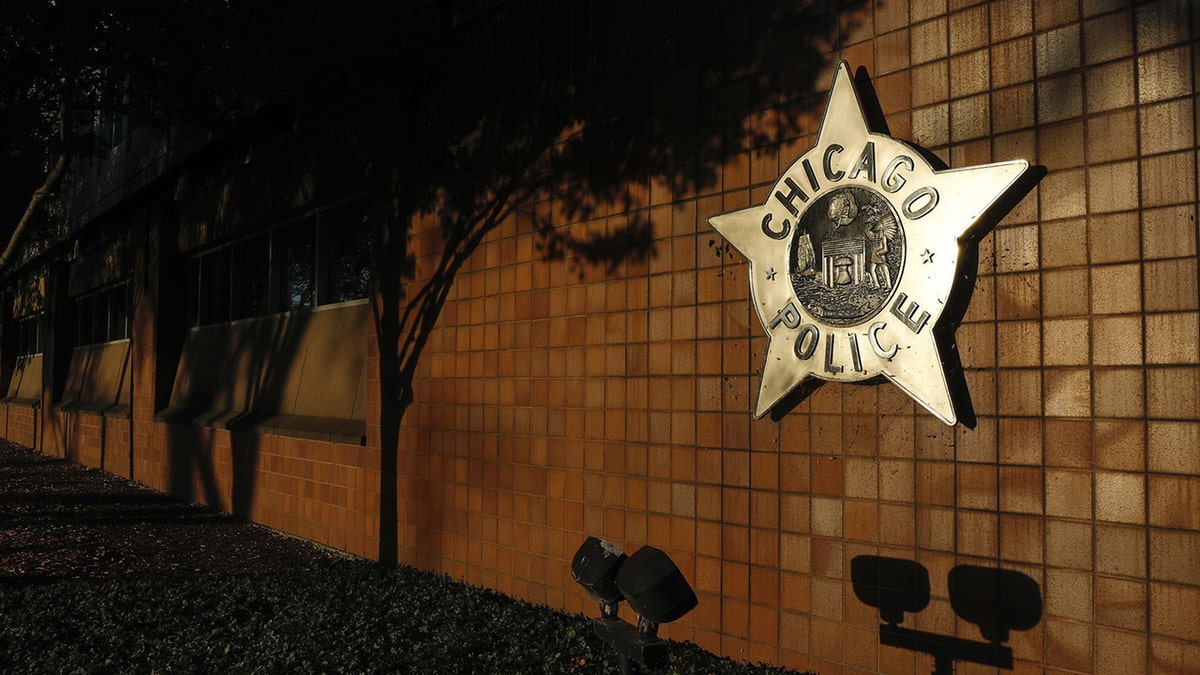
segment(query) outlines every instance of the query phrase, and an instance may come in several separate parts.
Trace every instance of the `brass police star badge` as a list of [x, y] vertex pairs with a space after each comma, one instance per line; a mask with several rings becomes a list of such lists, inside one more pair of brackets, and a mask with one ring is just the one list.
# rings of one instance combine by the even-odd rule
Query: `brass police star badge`
[[845, 61], [838, 65], [816, 144], [794, 161], [777, 181], [764, 204], [709, 218], [709, 223], [750, 262], [751, 297], [769, 340], [755, 415], [761, 418], [811, 378], [839, 382], [859, 382], [881, 377], [891, 381], [945, 423], [973, 426], [974, 419], [953, 336], [973, 289], [979, 241], [1046, 173], [1022, 160], [949, 170], [932, 154], [869, 128], [860, 95]]

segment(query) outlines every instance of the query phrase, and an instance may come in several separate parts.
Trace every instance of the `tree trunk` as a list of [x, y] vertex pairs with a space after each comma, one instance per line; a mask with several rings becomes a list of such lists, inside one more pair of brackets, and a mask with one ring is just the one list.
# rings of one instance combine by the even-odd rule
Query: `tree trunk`
[[17, 249], [21, 244], [35, 217], [38, 210], [47, 198], [59, 184], [70, 163], [69, 155], [63, 151], [58, 157], [42, 184], [32, 195], [30, 201], [21, 218], [14, 229], [4, 250], [0, 255], [0, 273], [8, 269], [15, 257]]
[[68, 169], [71, 159], [66, 143], [69, 113], [68, 103], [73, 93], [73, 80], [69, 79], [65, 82], [58, 112], [58, 124], [59, 154], [40, 187], [35, 190], [25, 211], [14, 229], [4, 250], [0, 254], [0, 274], [4, 273], [14, 260], [16, 252], [33, 222], [38, 210], [46, 199], [54, 192]]

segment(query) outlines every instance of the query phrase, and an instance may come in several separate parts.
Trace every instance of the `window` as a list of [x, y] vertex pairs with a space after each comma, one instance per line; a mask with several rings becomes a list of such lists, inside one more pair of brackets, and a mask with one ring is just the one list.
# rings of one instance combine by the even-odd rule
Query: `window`
[[16, 320], [16, 326], [18, 337], [18, 356], [29, 356], [42, 353], [41, 336], [41, 313]]
[[93, 131], [106, 150], [120, 144], [124, 139], [126, 131], [126, 118], [118, 113], [95, 111], [93, 119]]
[[231, 273], [235, 270], [237, 284], [233, 285], [234, 298], [232, 319], [238, 319], [270, 314], [270, 240], [266, 234], [248, 240], [240, 245], [231, 247], [230, 252], [233, 262]]
[[76, 346], [81, 345], [91, 344], [96, 341], [93, 339], [93, 320], [94, 298], [90, 296], [76, 300], [76, 338], [75, 342]]
[[126, 339], [130, 337], [129, 314], [129, 283], [123, 283], [104, 290], [87, 294], [76, 299], [76, 322], [75, 345], [80, 346]]
[[328, 244], [325, 248], [327, 257], [325, 264], [329, 274], [325, 302], [334, 303], [367, 297], [369, 286], [371, 221], [368, 213], [361, 202], [336, 208], [322, 214], [323, 235]]
[[128, 284], [123, 284], [110, 291], [108, 303], [108, 341], [130, 338], [131, 334], [129, 311], [130, 300]]
[[285, 311], [313, 307], [316, 303], [316, 219], [307, 219], [283, 229], [279, 236], [282, 255], [282, 277], [280, 310]]
[[200, 259], [199, 280], [201, 289], [206, 290], [201, 295], [202, 303], [200, 309], [201, 323], [210, 323], [229, 320], [230, 304], [230, 249], [223, 249]]
[[92, 305], [90, 315], [92, 324], [90, 331], [91, 341], [97, 343], [109, 341], [108, 324], [110, 311], [110, 298], [108, 293], [100, 293], [90, 296], [87, 300]]
[[369, 280], [371, 221], [365, 199], [320, 211], [265, 233], [231, 243], [194, 257], [189, 270], [188, 315], [190, 326], [206, 325], [360, 299], [367, 297]]

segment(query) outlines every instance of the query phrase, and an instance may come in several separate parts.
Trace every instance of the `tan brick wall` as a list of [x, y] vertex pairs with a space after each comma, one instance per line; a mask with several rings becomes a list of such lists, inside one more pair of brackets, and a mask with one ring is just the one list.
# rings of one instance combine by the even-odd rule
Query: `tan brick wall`
[[217, 507], [249, 520], [364, 557], [378, 557], [379, 478], [378, 451], [352, 445], [151, 422], [152, 446], [138, 449], [134, 477], [143, 483], [181, 497]]
[[5, 426], [4, 437], [16, 443], [32, 447], [38, 444], [37, 440], [38, 410], [27, 405], [8, 403], [2, 405]]

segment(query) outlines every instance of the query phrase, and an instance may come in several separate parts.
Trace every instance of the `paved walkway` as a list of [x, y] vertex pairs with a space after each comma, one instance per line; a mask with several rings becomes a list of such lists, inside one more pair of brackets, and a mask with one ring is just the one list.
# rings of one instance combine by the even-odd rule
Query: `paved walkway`
[[241, 520], [205, 506], [183, 502], [131, 481], [61, 459], [52, 458], [0, 438], [0, 588], [53, 582], [63, 579], [153, 575], [157, 577], [243, 574], [298, 565], [303, 566], [332, 555], [308, 543]]

